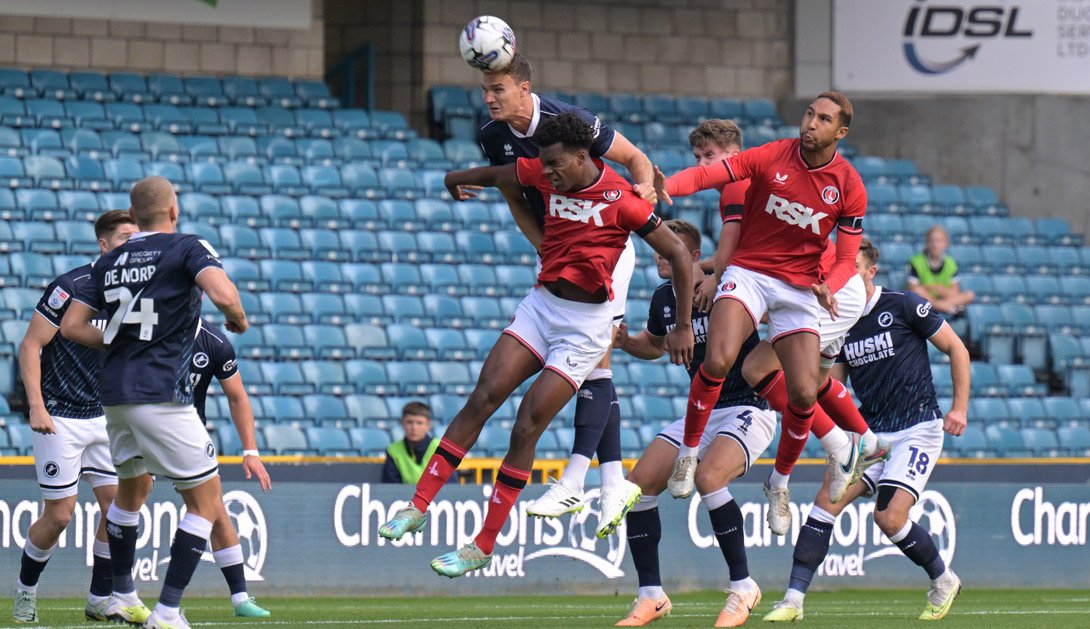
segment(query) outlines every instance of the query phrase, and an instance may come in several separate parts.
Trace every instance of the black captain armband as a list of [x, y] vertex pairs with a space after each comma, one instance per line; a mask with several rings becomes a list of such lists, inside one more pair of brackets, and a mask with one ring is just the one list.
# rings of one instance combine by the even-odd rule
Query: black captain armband
[[848, 234], [861, 234], [863, 231], [863, 217], [842, 217], [837, 220], [837, 226], [838, 230]]
[[653, 231], [662, 223], [662, 219], [656, 214], [652, 213], [648, 218], [645, 224], [635, 232], [639, 237], [644, 237]]

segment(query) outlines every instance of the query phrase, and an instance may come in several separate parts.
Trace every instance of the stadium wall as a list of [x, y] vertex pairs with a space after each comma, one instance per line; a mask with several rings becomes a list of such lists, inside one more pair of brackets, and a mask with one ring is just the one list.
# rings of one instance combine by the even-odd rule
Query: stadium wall
[[667, 3], [656, 0], [558, 0], [547, 3], [525, 0], [411, 0], [394, 3], [367, 2], [361, 7], [349, 0], [326, 0], [327, 64], [363, 43], [372, 42], [378, 54], [378, 106], [412, 113], [414, 123], [421, 127], [425, 121], [427, 88], [439, 84], [475, 86], [479, 77], [457, 54], [457, 36], [470, 17], [483, 14], [495, 15], [507, 21], [517, 31], [519, 48], [533, 61], [537, 89], [572, 91], [691, 94], [717, 96], [778, 98], [790, 93], [793, 77], [793, 25], [789, 0], [673, 0]]
[[68, 70], [127, 71], [146, 73], [277, 75], [295, 78], [322, 78], [324, 71], [324, 32], [322, 18], [324, 6], [322, 0], [313, 0], [311, 28], [304, 30], [234, 27], [194, 24], [142, 22], [99, 19], [73, 19], [42, 16], [0, 15], [0, 65]]

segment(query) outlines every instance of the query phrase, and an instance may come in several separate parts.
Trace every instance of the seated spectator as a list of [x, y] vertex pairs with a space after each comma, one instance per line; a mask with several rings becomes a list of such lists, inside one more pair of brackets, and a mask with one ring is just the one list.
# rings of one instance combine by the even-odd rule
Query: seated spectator
[[402, 483], [415, 485], [424, 471], [424, 467], [438, 446], [441, 439], [431, 436], [431, 410], [424, 402], [413, 401], [405, 405], [402, 411], [401, 422], [405, 437], [390, 444], [387, 448], [382, 478], [383, 483]]
[[908, 288], [929, 301], [937, 311], [950, 315], [956, 315], [962, 313], [967, 305], [974, 301], [975, 293], [971, 291], [961, 291], [956, 275], [958, 268], [955, 259], [946, 253], [949, 243], [949, 236], [946, 228], [936, 224], [927, 231], [924, 251], [915, 255], [909, 260], [910, 274], [908, 281]]

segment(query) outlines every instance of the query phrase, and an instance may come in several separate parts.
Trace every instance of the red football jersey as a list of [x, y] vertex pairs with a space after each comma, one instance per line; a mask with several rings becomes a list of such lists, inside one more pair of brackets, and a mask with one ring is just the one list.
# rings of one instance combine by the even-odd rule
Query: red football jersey
[[720, 211], [722, 222], [725, 223], [735, 220], [741, 220], [742, 217], [746, 194], [750, 185], [749, 180], [740, 180], [722, 187], [720, 199]]
[[538, 277], [539, 283], [566, 279], [591, 294], [605, 286], [612, 301], [612, 273], [632, 231], [644, 235], [662, 223], [652, 206], [632, 192], [630, 183], [600, 160], [594, 160], [601, 171], [599, 178], [587, 188], [571, 193], [558, 193], [544, 175], [540, 158], [518, 158], [517, 173], [521, 185], [536, 187], [542, 194], [547, 209], [541, 252], [541, 270]]
[[721, 185], [747, 179], [752, 182], [745, 201], [739, 243], [730, 263], [803, 287], [819, 282], [821, 258], [829, 235], [835, 227], [848, 234], [861, 235], [867, 200], [865, 189], [855, 169], [837, 152], [828, 164], [811, 169], [800, 155], [800, 139], [784, 139], [746, 150], [734, 157], [713, 165], [688, 169], [667, 179], [667, 193], [682, 196]]

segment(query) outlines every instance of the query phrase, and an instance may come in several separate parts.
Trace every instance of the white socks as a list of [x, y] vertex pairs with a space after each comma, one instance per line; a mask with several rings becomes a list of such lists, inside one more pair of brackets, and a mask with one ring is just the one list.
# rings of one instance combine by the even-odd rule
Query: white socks
[[661, 586], [645, 586], [639, 587], [638, 594], [638, 598], [643, 599], [660, 599], [665, 597], [665, 592]]
[[835, 427], [824, 436], [820, 440], [826, 452], [841, 464], [847, 463], [851, 458], [852, 441], [846, 432], [838, 427]]
[[768, 478], [769, 485], [774, 488], [785, 488], [788, 486], [790, 475], [785, 475], [780, 473], [773, 469]]
[[582, 493], [584, 485], [585, 478], [589, 469], [591, 461], [588, 457], [580, 454], [572, 454], [559, 482], [569, 488]]
[[610, 461], [612, 462], [603, 463], [599, 466], [601, 477], [602, 489], [607, 490], [620, 484], [624, 479], [623, 469], [621, 461]]

